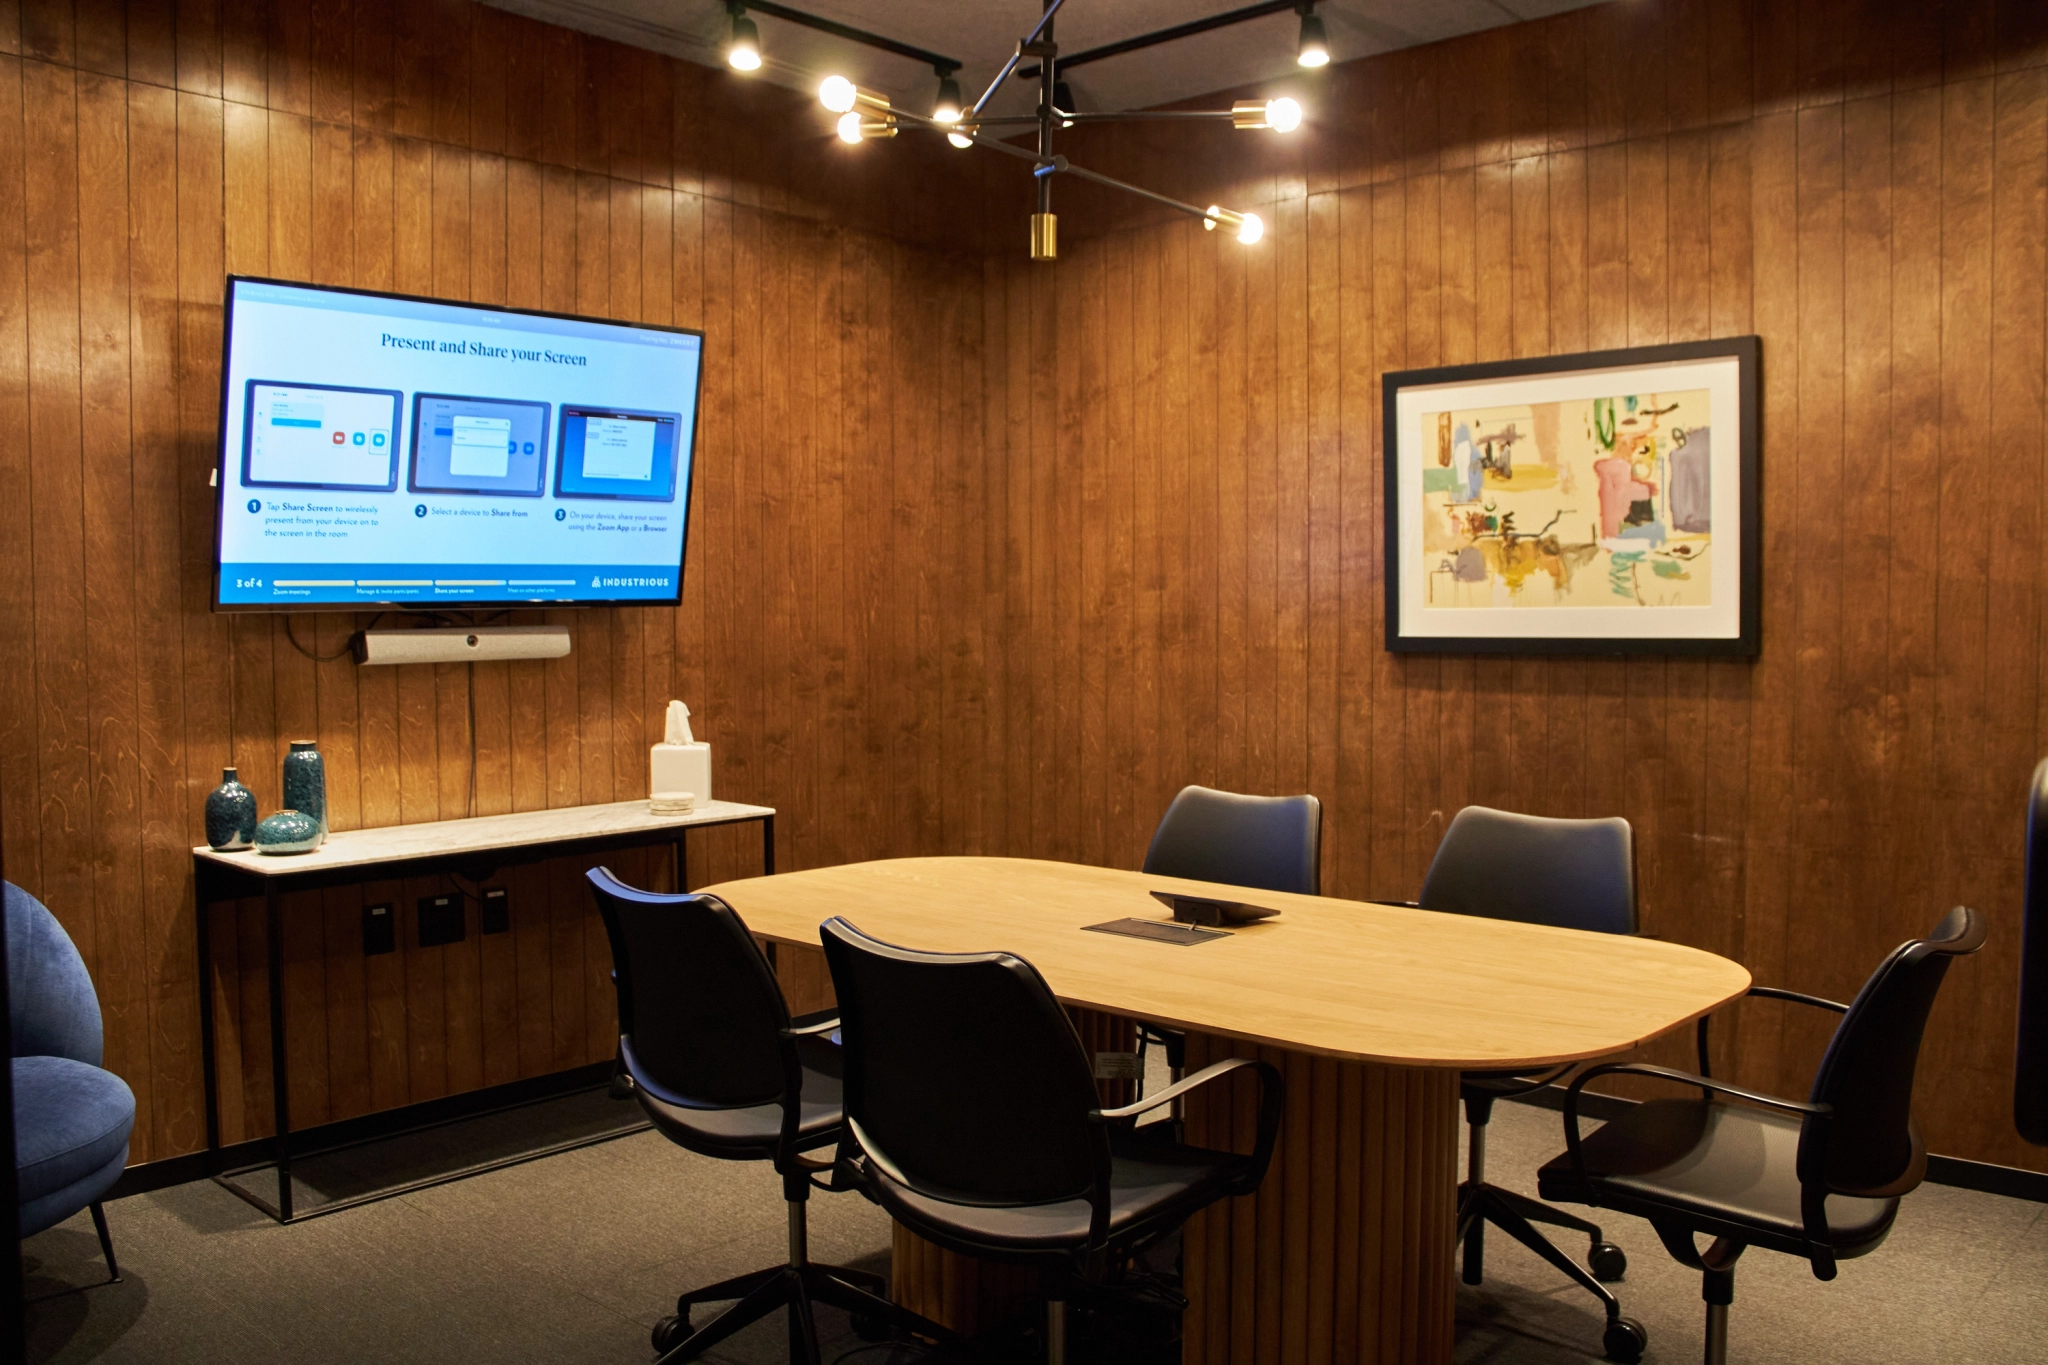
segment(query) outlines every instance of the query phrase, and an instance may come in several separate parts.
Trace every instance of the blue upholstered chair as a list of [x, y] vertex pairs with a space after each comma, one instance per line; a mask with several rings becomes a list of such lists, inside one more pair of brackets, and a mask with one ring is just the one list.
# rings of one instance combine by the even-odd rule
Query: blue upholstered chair
[[133, 1094], [120, 1078], [101, 1068], [103, 1042], [101, 1013], [93, 984], [79, 953], [48, 908], [14, 884], [4, 884], [20, 1235], [25, 1238], [90, 1208], [112, 1281], [120, 1278], [101, 1202], [125, 1168], [136, 1109]]

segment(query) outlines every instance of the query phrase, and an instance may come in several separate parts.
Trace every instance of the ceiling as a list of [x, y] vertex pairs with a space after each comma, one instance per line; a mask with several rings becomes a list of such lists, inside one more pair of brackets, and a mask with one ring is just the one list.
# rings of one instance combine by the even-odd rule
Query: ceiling
[[[1078, 107], [1089, 111], [1149, 107], [1266, 81], [1299, 80], [1304, 75], [1294, 62], [1298, 20], [1285, 12], [1077, 68], [1069, 81]], [[797, 0], [789, 6], [964, 62], [957, 78], [968, 101], [975, 100], [1038, 17], [1039, 0]], [[1317, 10], [1325, 19], [1333, 61], [1341, 62], [1583, 7], [1596, 0], [1322, 0]], [[721, 65], [729, 24], [723, 0], [484, 0], [503, 9], [698, 62]], [[842, 74], [914, 110], [935, 97], [937, 80], [927, 66], [756, 13], [765, 63], [757, 78], [808, 90], [827, 74]], [[1056, 39], [1071, 53], [1241, 7], [1249, 0], [1067, 0], [1056, 21]], [[1026, 113], [1035, 101], [1023, 83], [1015, 81], [990, 107], [992, 113]]]

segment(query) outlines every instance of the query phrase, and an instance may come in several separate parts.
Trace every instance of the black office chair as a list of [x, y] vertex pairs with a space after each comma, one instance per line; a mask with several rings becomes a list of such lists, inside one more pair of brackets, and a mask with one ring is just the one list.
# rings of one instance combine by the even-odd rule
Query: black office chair
[[[1552, 819], [1468, 805], [1453, 818], [1429, 868], [1418, 905], [1430, 910], [1619, 934], [1635, 933], [1637, 921], [1631, 827], [1625, 819]], [[1625, 1253], [1604, 1238], [1598, 1225], [1485, 1181], [1486, 1133], [1494, 1102], [1548, 1086], [1572, 1069], [1569, 1064], [1536, 1072], [1466, 1072], [1460, 1082], [1469, 1128], [1467, 1178], [1460, 1187], [1457, 1226], [1463, 1245], [1462, 1279], [1473, 1286], [1483, 1281], [1484, 1229], [1490, 1221], [1597, 1296], [1606, 1312], [1604, 1346], [1611, 1359], [1637, 1360], [1647, 1338], [1639, 1323], [1621, 1315], [1618, 1299], [1600, 1281], [1621, 1279], [1626, 1269]], [[1588, 1235], [1590, 1274], [1538, 1232], [1535, 1223], [1571, 1229]]]
[[[1320, 856], [1321, 802], [1313, 795], [1270, 797], [1243, 795], [1189, 784], [1177, 794], [1157, 826], [1141, 870], [1146, 873], [1252, 888], [1312, 895], [1321, 895]], [[1185, 1035], [1159, 1025], [1140, 1025], [1140, 1072], [1147, 1049], [1155, 1045], [1165, 1048], [1172, 1081], [1180, 1080], [1185, 1060]]]
[[[1103, 1111], [1082, 1044], [1062, 1007], [1032, 965], [1008, 953], [936, 954], [903, 949], [871, 939], [839, 917], [820, 928], [841, 1011], [848, 1165], [873, 1199], [918, 1236], [959, 1253], [1037, 1267], [1047, 1301], [1046, 1338], [1049, 1365], [1065, 1361], [1065, 1302], [1077, 1281], [1095, 1282], [1212, 1202], [1256, 1190], [1268, 1166], [1282, 1111], [1282, 1081], [1276, 1069], [1254, 1059], [1230, 1058], [1136, 1104]], [[1248, 1156], [1141, 1139], [1130, 1126], [1135, 1116], [1241, 1068], [1253, 1068], [1260, 1079], [1260, 1113], [1254, 1152]]]
[[[726, 1160], [769, 1160], [783, 1179], [788, 1221], [788, 1262], [680, 1294], [675, 1316], [662, 1319], [652, 1334], [662, 1365], [690, 1360], [777, 1308], [788, 1307], [791, 1358], [819, 1365], [819, 1348], [811, 1304], [825, 1302], [850, 1312], [861, 1335], [878, 1338], [895, 1329], [944, 1339], [943, 1329], [889, 1302], [881, 1276], [808, 1261], [805, 1206], [815, 1175], [831, 1172], [834, 1163], [802, 1154], [840, 1142], [843, 1126], [834, 1017], [792, 1021], [773, 972], [739, 916], [716, 896], [648, 893], [629, 887], [601, 867], [587, 873], [611, 942], [620, 1031], [619, 1062], [624, 1079], [654, 1125], [666, 1138], [693, 1152]], [[737, 1299], [736, 1303], [693, 1332], [690, 1312], [696, 1304]]]
[[2034, 770], [2028, 804], [2025, 859], [2024, 912], [2014, 1093], [2014, 1119], [2022, 1138], [2037, 1146], [2048, 1146], [2048, 760]]
[[[1927, 1153], [1909, 1111], [1925, 1020], [1951, 960], [1979, 950], [1987, 933], [1980, 915], [1957, 906], [1926, 939], [1908, 941], [1884, 959], [1849, 1006], [1789, 991], [1754, 987], [1748, 994], [1806, 1004], [1843, 1013], [1804, 1103], [1752, 1092], [1708, 1077], [1703, 1055], [1700, 1075], [1635, 1062], [1598, 1065], [1577, 1076], [1566, 1094], [1565, 1123], [1568, 1150], [1541, 1168], [1538, 1187], [1545, 1198], [1593, 1204], [1649, 1219], [1674, 1259], [1702, 1272], [1706, 1305], [1705, 1358], [1709, 1365], [1725, 1362], [1735, 1261], [1749, 1245], [1807, 1258], [1817, 1279], [1833, 1280], [1837, 1261], [1874, 1251], [1890, 1231], [1901, 1197], [1922, 1183]], [[1582, 1138], [1577, 1109], [1587, 1082], [1611, 1074], [1644, 1075], [1700, 1088], [1701, 1098], [1648, 1100]], [[1693, 1240], [1702, 1231], [1716, 1240], [1703, 1252]]]
[[1314, 895], [1320, 894], [1320, 846], [1321, 804], [1315, 796], [1264, 797], [1236, 794], [1190, 784], [1178, 793], [1158, 824], [1143, 864], [1142, 872], [1251, 888]]

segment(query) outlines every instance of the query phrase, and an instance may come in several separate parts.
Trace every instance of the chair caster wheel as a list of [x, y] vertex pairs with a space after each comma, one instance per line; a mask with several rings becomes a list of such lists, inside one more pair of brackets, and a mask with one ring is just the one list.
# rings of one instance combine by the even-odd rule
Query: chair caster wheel
[[1629, 1365], [1640, 1361], [1647, 1344], [1647, 1333], [1639, 1322], [1622, 1316], [1607, 1323], [1603, 1339], [1603, 1349], [1607, 1359]]
[[855, 1313], [850, 1316], [850, 1325], [854, 1333], [865, 1342], [880, 1342], [890, 1339], [894, 1333], [893, 1325], [885, 1318], [874, 1315]]
[[1587, 1262], [1595, 1278], [1603, 1282], [1614, 1282], [1624, 1279], [1628, 1260], [1622, 1249], [1613, 1243], [1601, 1241], [1593, 1244], [1588, 1253]]
[[694, 1332], [687, 1310], [678, 1315], [661, 1318], [651, 1332], [651, 1343], [657, 1354], [665, 1355], [687, 1340]]

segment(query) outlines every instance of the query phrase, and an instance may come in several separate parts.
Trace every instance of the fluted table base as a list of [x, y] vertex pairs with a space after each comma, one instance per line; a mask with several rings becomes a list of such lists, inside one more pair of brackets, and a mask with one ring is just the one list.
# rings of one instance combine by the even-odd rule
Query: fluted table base
[[[1190, 1306], [1183, 1320], [1185, 1365], [1320, 1365], [1324, 1362], [1448, 1362], [1452, 1353], [1458, 1090], [1456, 1072], [1360, 1064], [1192, 1034], [1187, 1059], [1189, 1073], [1230, 1055], [1258, 1056], [1279, 1068], [1287, 1080], [1287, 1109], [1272, 1167], [1259, 1193], [1211, 1207], [1189, 1223], [1184, 1236], [1184, 1278]], [[897, 1227], [893, 1293], [902, 1304], [960, 1331], [973, 1331], [1029, 1308], [1037, 1288], [1032, 1274], [944, 1251]], [[1256, 1086], [1247, 1076], [1206, 1087], [1189, 1098], [1185, 1113], [1189, 1142], [1248, 1151], [1255, 1131]]]

